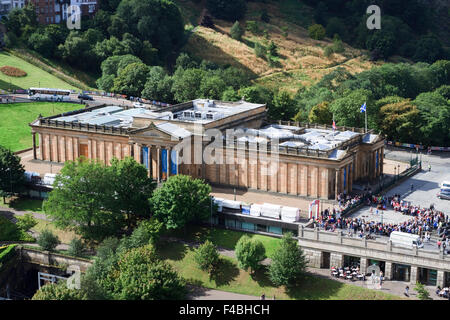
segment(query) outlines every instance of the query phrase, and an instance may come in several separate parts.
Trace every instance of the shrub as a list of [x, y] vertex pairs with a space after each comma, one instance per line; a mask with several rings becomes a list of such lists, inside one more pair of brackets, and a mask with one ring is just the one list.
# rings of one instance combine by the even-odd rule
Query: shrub
[[194, 259], [197, 264], [201, 270], [206, 271], [211, 274], [215, 267], [216, 267], [219, 260], [219, 254], [214, 244], [208, 240], [204, 244], [200, 245], [195, 251]]
[[81, 256], [83, 253], [84, 249], [84, 245], [81, 239], [73, 238], [75, 239], [72, 239], [69, 245], [68, 253], [71, 255], [76, 256]]
[[333, 48], [333, 52], [337, 53], [341, 53], [345, 51], [345, 49], [342, 40], [338, 39], [334, 39], [332, 47]]
[[334, 52], [333, 47], [331, 46], [327, 46], [324, 50], [324, 56], [328, 58], [332, 56]]
[[257, 33], [258, 35], [260, 31], [259, 29], [258, 22], [256, 21], [252, 21], [250, 20], [246, 22], [246, 30], [256, 35]]
[[288, 37], [288, 32], [289, 28], [286, 26], [282, 26], [284, 27], [281, 27], [283, 37], [286, 38]]
[[266, 258], [264, 245], [258, 240], [253, 240], [249, 237], [245, 235], [246, 236], [241, 237], [237, 243], [235, 248], [235, 252], [239, 267], [245, 270], [249, 269], [253, 271], [257, 270], [260, 266], [260, 262]]
[[2, 216], [0, 216], [0, 241], [21, 241], [34, 242], [35, 240], [32, 236], [25, 232], [17, 226], [17, 225], [10, 221], [6, 218]]
[[267, 49], [269, 55], [274, 57], [277, 56], [278, 56], [278, 48], [276, 44], [272, 41], [271, 41]]
[[265, 58], [266, 54], [266, 50], [267, 51], [265, 47], [259, 43], [255, 43], [255, 47], [254, 48], [256, 56], [260, 57], [261, 58]]
[[46, 284], [37, 291], [32, 298], [32, 300], [83, 300], [84, 298], [82, 291], [75, 289], [68, 289], [66, 282], [62, 281], [62, 282], [56, 284], [50, 283]]
[[18, 217], [18, 221], [16, 224], [21, 230], [25, 231], [25, 232], [34, 227], [37, 223], [36, 219], [34, 218], [32, 213], [27, 213], [23, 216]]
[[55, 235], [49, 230], [44, 230], [39, 236], [37, 241], [40, 247], [44, 250], [49, 251], [53, 251], [60, 242], [58, 237]]
[[318, 40], [320, 40], [324, 38], [326, 34], [326, 30], [325, 29], [322, 25], [318, 24], [313, 24], [315, 25], [311, 25], [308, 29], [309, 36], [313, 39]]
[[232, 38], [239, 41], [241, 40], [244, 33], [244, 31], [241, 27], [238, 21], [236, 21], [233, 25], [231, 29], [230, 28], [230, 33]]
[[0, 68], [0, 71], [4, 74], [8, 76], [15, 77], [23, 77], [27, 76], [27, 73], [21, 69], [15, 67], [9, 66], [4, 66]]
[[417, 281], [415, 288], [413, 289], [419, 293], [417, 295], [420, 300], [430, 300], [430, 295], [429, 293], [424, 286], [424, 285], [418, 282]]

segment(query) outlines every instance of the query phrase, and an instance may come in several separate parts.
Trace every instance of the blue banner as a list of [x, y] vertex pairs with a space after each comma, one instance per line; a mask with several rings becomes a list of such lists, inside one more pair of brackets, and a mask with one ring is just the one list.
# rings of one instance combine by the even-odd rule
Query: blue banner
[[167, 174], [167, 151], [166, 149], [162, 149], [161, 152], [161, 158], [162, 166], [161, 164], [162, 169], [162, 173], [165, 174]]
[[148, 170], [149, 168], [149, 152], [148, 147], [142, 147], [142, 155], [141, 159], [142, 163]]
[[346, 181], [347, 171], [346, 167], [344, 167], [344, 189], [346, 186]]
[[172, 150], [170, 157], [171, 155], [171, 174], [176, 175], [177, 173], [177, 152], [176, 150]]

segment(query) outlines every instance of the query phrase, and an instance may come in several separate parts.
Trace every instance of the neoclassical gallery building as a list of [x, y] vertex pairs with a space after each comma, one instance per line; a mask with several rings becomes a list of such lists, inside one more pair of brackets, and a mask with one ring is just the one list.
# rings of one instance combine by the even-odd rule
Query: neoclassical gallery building
[[38, 160], [63, 163], [83, 156], [88, 159], [96, 159], [107, 164], [114, 158], [133, 157], [147, 168], [150, 176], [158, 181], [165, 180], [169, 175], [182, 174], [204, 179], [212, 185], [258, 190], [268, 192], [335, 200], [337, 194], [350, 192], [354, 182], [375, 181], [383, 172], [384, 139], [378, 135], [358, 128], [338, 127], [334, 130], [329, 126], [285, 122], [273, 123], [267, 122], [265, 105], [246, 102], [227, 102], [198, 99], [193, 101], [154, 110], [147, 108], [108, 106], [91, 107], [45, 118], [39, 118], [31, 124], [33, 138], [34, 158]]

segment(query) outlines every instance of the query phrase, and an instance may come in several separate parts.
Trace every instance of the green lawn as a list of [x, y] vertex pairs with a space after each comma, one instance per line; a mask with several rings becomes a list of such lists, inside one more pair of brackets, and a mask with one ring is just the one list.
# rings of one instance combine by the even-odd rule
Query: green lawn
[[28, 76], [22, 77], [10, 77], [0, 72], [0, 89], [8, 90], [11, 82], [13, 89], [28, 89], [31, 87], [45, 87], [65, 89], [72, 89], [77, 90], [79, 89], [67, 83], [45, 71], [7, 52], [4, 52], [0, 52], [0, 67], [5, 66], [10, 66], [19, 68], [26, 72]]
[[38, 223], [37, 224], [37, 225], [32, 228], [33, 231], [41, 233], [42, 231], [47, 230], [51, 231], [53, 234], [57, 235], [61, 243], [65, 244], [69, 244], [72, 239], [77, 238], [81, 238], [74, 233], [75, 232], [63, 230], [56, 227], [52, 222], [38, 219], [36, 219]]
[[234, 249], [237, 242], [242, 236], [247, 235], [254, 239], [260, 240], [263, 244], [266, 250], [266, 254], [269, 258], [274, 253], [280, 240], [281, 239], [272, 237], [230, 230], [216, 228], [200, 227], [202, 226], [189, 225], [186, 229], [186, 231], [181, 230], [171, 231], [165, 235], [182, 239], [188, 241], [193, 241], [202, 243], [207, 240], [209, 240], [218, 246], [227, 249]]
[[0, 197], [0, 207], [5, 207], [14, 209], [20, 211], [25, 211], [32, 212], [43, 213], [42, 206], [43, 201], [41, 200], [25, 198], [19, 198], [13, 199], [10, 204], [8, 198], [5, 203], [4, 201], [3, 203], [3, 198]]
[[40, 113], [44, 117], [83, 108], [80, 104], [41, 102], [37, 102], [35, 103], [0, 104], [0, 145], [15, 151], [21, 150], [32, 147], [32, 140], [31, 129], [28, 124], [36, 120]]
[[194, 253], [192, 249], [185, 245], [171, 242], [173, 243], [163, 243], [158, 247], [158, 251], [161, 258], [166, 259], [179, 273], [184, 278], [190, 283], [194, 285], [225, 291], [258, 296], [264, 293], [268, 299], [272, 298], [275, 294], [276, 299], [327, 300], [383, 300], [400, 299], [399, 297], [374, 290], [343, 283], [329, 279], [319, 277], [309, 274], [306, 276], [302, 286], [293, 290], [287, 292], [283, 287], [275, 287], [268, 278], [264, 269], [251, 276], [249, 273], [238, 268], [236, 260], [222, 255], [219, 270], [215, 272], [212, 278], [205, 272], [199, 269], [194, 261]]

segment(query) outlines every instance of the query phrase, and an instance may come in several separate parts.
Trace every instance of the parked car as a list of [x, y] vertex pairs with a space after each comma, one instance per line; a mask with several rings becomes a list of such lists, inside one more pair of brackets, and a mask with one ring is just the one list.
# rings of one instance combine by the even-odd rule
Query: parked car
[[94, 99], [93, 97], [86, 94], [80, 94], [79, 96], [78, 94], [78, 99], [83, 100], [89, 100], [93, 101]]

